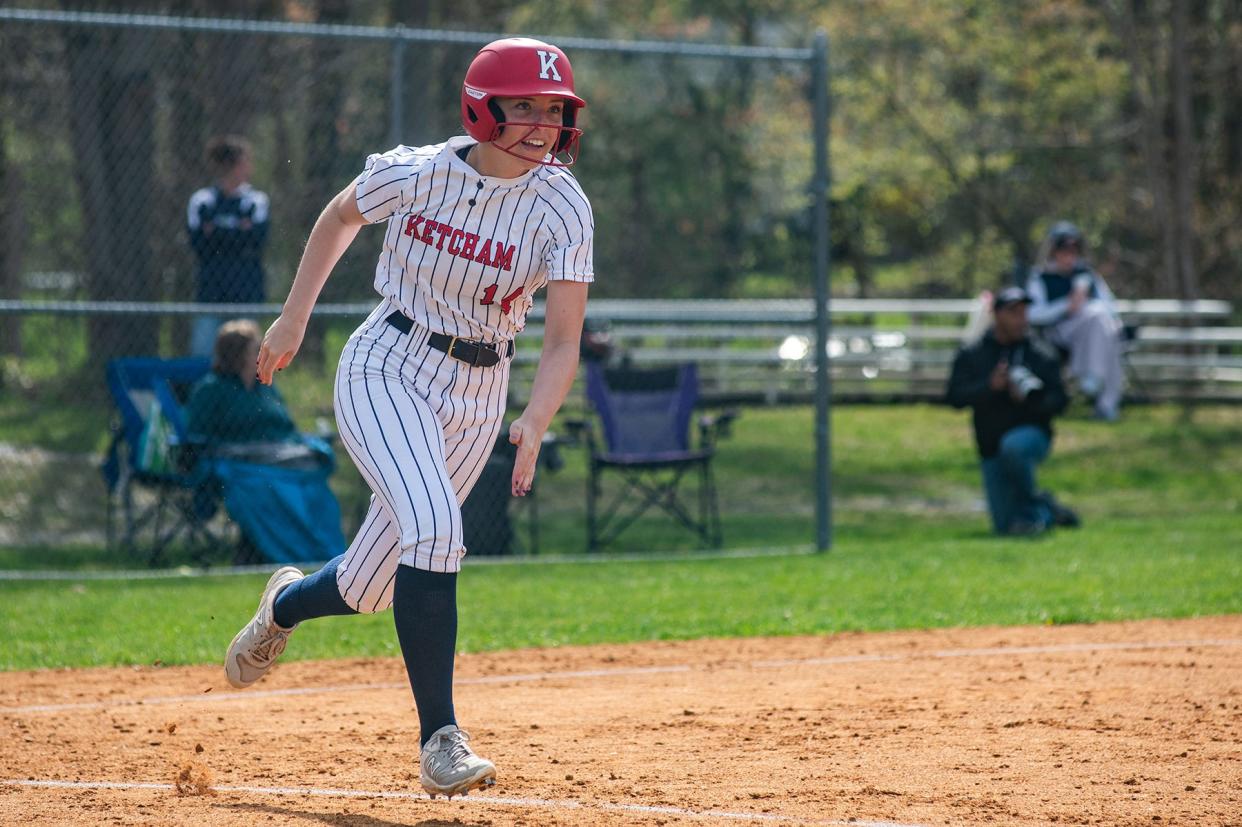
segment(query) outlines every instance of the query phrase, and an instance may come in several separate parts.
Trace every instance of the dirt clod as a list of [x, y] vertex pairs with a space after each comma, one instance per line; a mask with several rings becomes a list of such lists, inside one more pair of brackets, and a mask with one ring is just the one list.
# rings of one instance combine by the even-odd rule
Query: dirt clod
[[173, 781], [175, 791], [178, 795], [191, 796], [213, 795], [215, 791], [211, 790], [212, 776], [209, 770], [203, 765], [197, 762], [192, 761], [184, 764], [178, 769]]

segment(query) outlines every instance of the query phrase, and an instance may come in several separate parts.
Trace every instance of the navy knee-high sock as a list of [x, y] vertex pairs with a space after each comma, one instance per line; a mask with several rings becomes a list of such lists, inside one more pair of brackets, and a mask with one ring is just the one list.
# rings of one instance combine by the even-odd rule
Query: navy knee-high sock
[[419, 716], [421, 733], [420, 744], [424, 745], [434, 732], [445, 725], [456, 723], [453, 705], [453, 673], [457, 630], [456, 573], [434, 573], [399, 564], [396, 577], [393, 606], [396, 629]]
[[354, 614], [359, 612], [345, 602], [338, 589], [336, 575], [338, 566], [345, 556], [340, 555], [327, 563], [318, 571], [281, 591], [274, 604], [273, 617], [278, 626], [288, 629], [305, 620], [325, 616]]

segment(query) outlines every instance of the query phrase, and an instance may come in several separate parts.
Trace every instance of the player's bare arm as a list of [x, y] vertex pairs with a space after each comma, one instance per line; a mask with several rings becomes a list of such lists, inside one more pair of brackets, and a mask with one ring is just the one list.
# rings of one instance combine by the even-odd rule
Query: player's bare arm
[[312, 309], [333, 268], [365, 222], [357, 206], [355, 195], [355, 182], [351, 182], [328, 203], [313, 227], [282, 313], [268, 330], [261, 345], [257, 368], [259, 381], [270, 385], [275, 370], [282, 369], [290, 363], [300, 347]]
[[518, 446], [511, 483], [513, 496], [524, 496], [530, 490], [543, 436], [556, 412], [564, 401], [576, 375], [580, 350], [580, 342], [588, 291], [588, 284], [568, 281], [552, 281], [547, 286], [544, 339], [539, 365], [533, 382], [530, 401], [520, 417], [511, 424], [509, 441]]

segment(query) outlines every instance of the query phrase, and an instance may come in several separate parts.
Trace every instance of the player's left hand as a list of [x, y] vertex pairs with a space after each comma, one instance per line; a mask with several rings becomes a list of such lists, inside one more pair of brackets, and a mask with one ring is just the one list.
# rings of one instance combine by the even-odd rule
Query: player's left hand
[[1087, 290], [1076, 285], [1068, 297], [1068, 306], [1067, 315], [1072, 316], [1076, 316], [1083, 308], [1087, 302], [1088, 294]]
[[531, 488], [542, 441], [542, 435], [520, 417], [510, 425], [509, 440], [517, 449], [511, 481], [511, 491], [513, 496], [525, 496]]

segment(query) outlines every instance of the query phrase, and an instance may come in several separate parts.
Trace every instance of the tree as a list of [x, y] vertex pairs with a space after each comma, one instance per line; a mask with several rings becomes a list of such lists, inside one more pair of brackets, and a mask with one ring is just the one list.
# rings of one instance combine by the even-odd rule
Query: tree
[[834, 153], [834, 198], [862, 210], [870, 254], [885, 260], [920, 259], [929, 275], [921, 290], [952, 281], [951, 292], [960, 294], [993, 282], [1014, 260], [1030, 262], [1042, 226], [1060, 215], [1072, 215], [1085, 224], [1106, 213], [1118, 194], [1106, 171], [1117, 148], [1118, 95], [1124, 84], [1124, 66], [1110, 55], [1109, 35], [1096, 14], [1079, 1], [1054, 4], [887, 0], [881, 4], [856, 0], [832, 5], [822, 16], [833, 37]]

